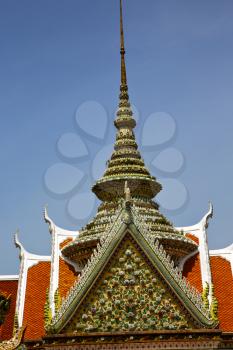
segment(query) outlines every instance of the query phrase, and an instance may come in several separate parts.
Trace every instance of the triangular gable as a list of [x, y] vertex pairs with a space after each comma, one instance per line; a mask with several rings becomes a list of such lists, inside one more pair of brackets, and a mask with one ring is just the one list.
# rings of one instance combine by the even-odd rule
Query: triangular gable
[[97, 332], [122, 331], [140, 331], [170, 329], [191, 329], [196, 328], [195, 321], [185, 313], [183, 305], [179, 302], [157, 270], [152, 266], [141, 249], [139, 247], [129, 231], [127, 231], [125, 235], [114, 252], [109, 262], [76, 311], [64, 329], [62, 333], [71, 333], [76, 331], [87, 332], [93, 331]]
[[[179, 304], [181, 304], [192, 319], [192, 323], [185, 318], [186, 325], [181, 327], [189, 328], [193, 322], [200, 328], [206, 327], [211, 329], [217, 324], [208, 317], [208, 311], [204, 309], [201, 297], [195, 290], [190, 287], [180, 273], [174, 268], [174, 264], [167, 258], [163, 248], [154, 242], [154, 238], [147, 232], [143, 232], [144, 228], [140, 225], [140, 220], [134, 210], [128, 209], [121, 209], [112, 227], [105, 238], [97, 248], [83, 271], [80, 279], [71, 290], [69, 295], [62, 305], [62, 306], [50, 325], [50, 331], [61, 332], [66, 328], [73, 318], [79, 314], [79, 310], [82, 306], [85, 298], [98, 280], [106, 271], [106, 267], [112, 259], [117, 250], [119, 245], [127, 235], [129, 235], [141, 251], [149, 263], [156, 271], [154, 278], [161, 277], [165, 282], [172, 295], [173, 300], [172, 304], [173, 306], [175, 296], [177, 308], [181, 311]], [[148, 300], [154, 300], [148, 296]], [[149, 274], [152, 275], [152, 270]]]

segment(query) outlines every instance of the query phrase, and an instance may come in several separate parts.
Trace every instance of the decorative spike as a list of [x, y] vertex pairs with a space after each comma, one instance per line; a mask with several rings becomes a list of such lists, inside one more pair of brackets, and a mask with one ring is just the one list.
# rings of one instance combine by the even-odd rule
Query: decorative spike
[[121, 84], [122, 86], [126, 86], [127, 84], [126, 67], [125, 62], [125, 54], [124, 39], [123, 22], [122, 5], [122, 0], [120, 0], [120, 39], [121, 41], [120, 45], [121, 63]]

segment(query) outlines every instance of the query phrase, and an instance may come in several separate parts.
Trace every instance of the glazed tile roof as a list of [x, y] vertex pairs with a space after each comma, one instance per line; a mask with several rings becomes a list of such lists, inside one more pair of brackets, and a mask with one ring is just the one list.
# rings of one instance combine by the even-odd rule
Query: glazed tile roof
[[62, 259], [60, 257], [59, 262], [59, 292], [61, 297], [65, 297], [70, 289], [73, 285], [77, 278], [77, 274], [75, 273], [74, 268]]
[[185, 262], [183, 269], [183, 276], [185, 276], [188, 280], [192, 286], [193, 286], [200, 292], [202, 292], [202, 286], [201, 273], [200, 258], [199, 253], [197, 253]]
[[10, 310], [6, 316], [4, 324], [0, 327], [0, 340], [7, 340], [11, 338], [12, 337], [14, 322], [15, 308], [17, 295], [18, 281], [19, 280], [7, 280], [1, 281], [0, 279], [0, 291], [4, 292], [9, 295], [10, 293], [11, 297]]
[[188, 238], [192, 239], [195, 243], [199, 244], [199, 239], [197, 237], [190, 233], [187, 233], [185, 236]]
[[[25, 339], [39, 339], [45, 334], [44, 325], [44, 307], [46, 296], [46, 291], [49, 286], [50, 274], [50, 262], [41, 262], [28, 269], [28, 274], [27, 285], [25, 298], [24, 323], [27, 327], [25, 334]], [[233, 291], [233, 284], [231, 266], [228, 261], [218, 256], [210, 256], [212, 275], [215, 291], [215, 295], [219, 304], [219, 313], [220, 329], [226, 332], [233, 332], [233, 300], [231, 296]], [[14, 314], [16, 299], [18, 281], [13, 280], [11, 281], [0, 281], [0, 289], [12, 295], [12, 301], [10, 311], [6, 318], [4, 325], [0, 329], [0, 339], [4, 340], [12, 337], [12, 333], [14, 321]], [[77, 274], [72, 266], [68, 264], [65, 260], [59, 257], [59, 289], [61, 297], [65, 297], [77, 279]], [[200, 292], [202, 292], [201, 267], [199, 252], [186, 261], [183, 268], [183, 274], [191, 284]], [[186, 236], [198, 244], [199, 242], [198, 238], [191, 234], [186, 234]], [[60, 244], [60, 249], [71, 242], [73, 238], [69, 238]]]
[[215, 295], [218, 301], [219, 307], [219, 314], [220, 328], [225, 331], [233, 331], [233, 281], [231, 267], [230, 262], [221, 257], [213, 256], [210, 259], [212, 274], [213, 283], [215, 290]]
[[61, 242], [59, 246], [60, 250], [73, 241], [73, 238], [69, 238], [65, 239], [65, 240]]
[[[44, 327], [44, 306], [46, 298], [46, 291], [49, 286], [50, 274], [50, 262], [41, 262], [28, 269], [27, 285], [25, 299], [24, 318], [23, 322], [27, 327], [25, 334], [25, 339], [39, 339], [45, 334]], [[215, 295], [218, 301], [219, 307], [219, 313], [220, 329], [226, 332], [233, 332], [233, 300], [232, 296], [233, 288], [233, 282], [230, 262], [218, 256], [211, 256], [210, 258], [213, 282], [215, 290]], [[5, 281], [0, 281], [0, 290], [5, 292], [11, 294], [11, 307], [4, 324], [0, 329], [0, 339], [3, 340], [12, 338], [18, 281], [17, 280]], [[194, 287], [200, 292], [202, 291], [201, 270], [200, 259], [199, 252], [186, 261], [183, 268], [183, 274]], [[59, 260], [59, 289], [61, 297], [65, 297], [77, 279], [77, 273], [75, 273], [74, 268], [61, 258]], [[197, 242], [197, 238], [190, 234], [187, 236]], [[62, 243], [68, 244], [70, 239]]]
[[44, 329], [44, 307], [46, 299], [46, 291], [49, 287], [50, 273], [50, 262], [40, 262], [28, 269], [27, 285], [25, 299], [24, 315], [23, 322], [26, 327], [25, 335], [25, 339], [35, 339], [39, 338], [45, 334]]
[[[210, 259], [212, 278], [215, 292], [215, 296], [218, 300], [219, 322], [219, 328], [226, 332], [233, 332], [233, 283], [232, 272], [230, 262], [221, 257], [217, 256], [211, 256]], [[202, 289], [201, 272], [199, 252], [197, 254], [190, 258], [184, 265], [183, 271], [183, 275], [189, 280], [190, 284], [197, 288], [201, 293]]]
[[[44, 307], [46, 299], [46, 292], [49, 287], [50, 279], [50, 262], [40, 262], [36, 265], [28, 269], [26, 293], [25, 298], [24, 317], [23, 322], [27, 327], [25, 333], [25, 339], [29, 339], [28, 340], [41, 338], [45, 334], [44, 327]], [[74, 283], [77, 277], [73, 267], [66, 262], [60, 258], [59, 261], [59, 290], [61, 297], [65, 297], [67, 293], [71, 287]]]

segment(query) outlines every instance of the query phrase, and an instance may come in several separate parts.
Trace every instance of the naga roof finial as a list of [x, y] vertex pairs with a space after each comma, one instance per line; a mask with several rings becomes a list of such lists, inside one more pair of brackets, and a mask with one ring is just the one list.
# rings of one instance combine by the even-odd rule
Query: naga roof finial
[[48, 211], [48, 206], [47, 203], [44, 207], [44, 213], [43, 211], [44, 217], [45, 222], [49, 225], [49, 232], [52, 234], [54, 230], [54, 225], [55, 227], [54, 223], [50, 217], [49, 218]]
[[20, 251], [19, 255], [20, 261], [26, 251], [24, 247], [23, 248], [23, 244], [20, 241], [18, 235], [19, 237], [19, 229], [17, 229], [14, 235], [14, 243], [17, 249], [18, 247], [19, 249], [19, 253]]

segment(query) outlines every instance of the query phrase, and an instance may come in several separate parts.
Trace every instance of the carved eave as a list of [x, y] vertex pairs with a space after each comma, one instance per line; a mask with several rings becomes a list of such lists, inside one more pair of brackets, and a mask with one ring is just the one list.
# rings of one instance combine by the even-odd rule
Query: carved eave
[[62, 305], [60, 310], [53, 319], [50, 326], [50, 331], [55, 333], [62, 332], [62, 330], [73, 316], [83, 299], [90, 289], [111, 258], [115, 250], [126, 234], [130, 234], [148, 258], [153, 265], [163, 277], [173, 292], [178, 298], [182, 304], [193, 318], [201, 327], [214, 328], [217, 323], [210, 318], [208, 311], [204, 308], [201, 297], [196, 290], [189, 285], [177, 268], [174, 268], [174, 264], [167, 256], [164, 250], [147, 231], [144, 231], [144, 228], [136, 216], [137, 214], [131, 209], [120, 209], [116, 220], [107, 234], [105, 239], [101, 239], [101, 243], [95, 251], [82, 272], [79, 281], [72, 287], [68, 296]]

